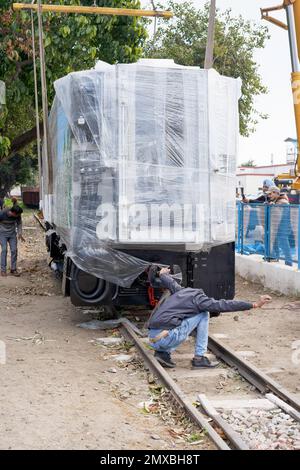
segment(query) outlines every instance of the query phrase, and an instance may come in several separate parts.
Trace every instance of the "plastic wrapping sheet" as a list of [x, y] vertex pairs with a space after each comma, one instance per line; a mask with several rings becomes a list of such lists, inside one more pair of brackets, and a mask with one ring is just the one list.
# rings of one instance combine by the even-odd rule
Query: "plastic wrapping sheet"
[[275, 204], [270, 206], [270, 258], [277, 260], [283, 258], [286, 264], [292, 265], [292, 263], [297, 261], [298, 253], [296, 247], [298, 247], [298, 224], [299, 218], [298, 213], [299, 209], [297, 206], [282, 204]]
[[251, 242], [264, 242], [265, 230], [265, 204], [245, 204], [244, 207], [243, 230], [244, 243], [248, 244]]
[[242, 245], [242, 250], [243, 254], [258, 254], [265, 255], [265, 231], [269, 229], [266, 227], [265, 214], [265, 204], [253, 203], [255, 204], [247, 204], [241, 203], [243, 211], [242, 214], [242, 229], [241, 233], [242, 239], [237, 245], [238, 250], [240, 251]]
[[47, 191], [49, 180], [46, 161], [43, 168], [44, 205], [49, 222], [55, 225], [68, 248], [71, 257], [78, 267], [92, 274], [120, 285], [128, 286], [149, 264], [122, 252], [142, 245], [146, 249], [163, 249], [177, 251], [197, 251], [235, 240], [235, 177], [238, 131], [238, 100], [240, 96], [240, 81], [222, 76], [212, 70], [179, 66], [168, 60], [143, 60], [135, 64], [120, 64], [112, 66], [101, 62], [92, 70], [72, 73], [55, 82], [56, 97], [50, 116], [51, 157], [53, 166], [53, 192]]

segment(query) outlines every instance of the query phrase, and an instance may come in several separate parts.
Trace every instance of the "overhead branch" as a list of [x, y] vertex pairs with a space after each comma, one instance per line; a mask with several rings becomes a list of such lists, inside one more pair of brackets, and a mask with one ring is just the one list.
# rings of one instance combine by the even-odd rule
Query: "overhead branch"
[[32, 65], [33, 64], [33, 60], [32, 59], [28, 59], [21, 62], [17, 62], [16, 65], [16, 72], [14, 74], [12, 78], [12, 81], [15, 81], [18, 77], [24, 67], [28, 65]]
[[[17, 137], [12, 141], [10, 151], [8, 155], [1, 160], [1, 162], [8, 160], [14, 155], [28, 145], [37, 139], [37, 130], [36, 126]], [[43, 122], [40, 122], [39, 126], [40, 128], [40, 135], [42, 138], [43, 134]]]

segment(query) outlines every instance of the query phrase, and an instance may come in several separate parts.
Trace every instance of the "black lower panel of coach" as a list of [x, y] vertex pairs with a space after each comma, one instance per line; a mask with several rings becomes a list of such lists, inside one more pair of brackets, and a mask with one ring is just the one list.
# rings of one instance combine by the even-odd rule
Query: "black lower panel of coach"
[[[212, 248], [209, 252], [191, 253], [181, 253], [169, 251], [150, 250], [146, 251], [140, 250], [121, 250], [127, 253], [153, 263], [174, 266], [182, 272], [182, 285], [186, 287], [201, 288], [209, 296], [216, 298], [232, 299], [235, 294], [235, 258], [234, 243], [228, 243]], [[116, 306], [130, 306], [137, 305], [150, 307], [147, 277], [145, 273], [139, 276], [130, 288], [124, 288], [95, 277], [80, 270], [70, 262], [67, 268], [70, 281], [69, 290], [72, 303], [78, 306], [94, 306], [99, 305]], [[160, 289], [155, 289], [154, 294], [157, 300], [161, 294]]]

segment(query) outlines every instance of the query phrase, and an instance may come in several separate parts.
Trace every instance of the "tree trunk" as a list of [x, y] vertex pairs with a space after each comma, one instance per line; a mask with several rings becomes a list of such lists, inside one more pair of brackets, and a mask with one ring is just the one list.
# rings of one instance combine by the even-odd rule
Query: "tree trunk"
[[[15, 153], [17, 152], [29, 144], [37, 138], [37, 130], [35, 125], [33, 128], [27, 131], [13, 140], [11, 146], [11, 153]], [[43, 122], [40, 122], [40, 134], [42, 138], [43, 132]]]
[[[35, 125], [33, 128], [29, 130], [17, 137], [12, 141], [11, 146], [10, 153], [5, 157], [1, 160], [2, 162], [7, 160], [11, 157], [16, 153], [21, 150], [35, 140], [36, 140], [37, 136], [37, 129]], [[40, 135], [42, 138], [43, 134], [43, 122], [40, 122]]]

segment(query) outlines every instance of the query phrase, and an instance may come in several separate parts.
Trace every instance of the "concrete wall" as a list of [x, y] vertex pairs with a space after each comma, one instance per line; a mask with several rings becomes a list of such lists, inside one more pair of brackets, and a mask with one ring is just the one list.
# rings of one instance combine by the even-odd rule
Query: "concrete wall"
[[245, 195], [256, 195], [260, 188], [262, 188], [263, 181], [266, 179], [272, 179], [282, 173], [290, 173], [291, 170], [293, 170], [294, 163], [288, 163], [286, 164], [270, 165], [250, 167], [238, 167], [236, 173], [236, 187], [239, 188], [243, 187]]
[[[257, 175], [253, 174], [253, 175], [249, 174], [251, 175], [244, 174], [246, 175], [239, 175], [239, 173], [236, 177], [236, 187], [239, 188], [243, 188], [244, 190], [244, 194], [247, 196], [251, 195], [251, 196], [255, 197], [257, 196], [259, 192], [259, 188], [262, 188], [264, 178], [265, 179], [272, 179], [272, 175], [265, 176]], [[241, 193], [240, 189], [239, 192]]]
[[237, 168], [237, 174], [254, 174], [261, 175], [270, 174], [274, 176], [275, 176], [281, 173], [289, 173], [291, 169], [292, 171], [295, 163], [284, 163], [282, 164], [269, 165], [250, 167], [243, 167], [241, 166]]
[[270, 263], [263, 261], [261, 256], [255, 255], [245, 256], [247, 255], [236, 254], [236, 273], [248, 280], [254, 282], [258, 282], [268, 289], [292, 296], [300, 297], [300, 271], [297, 270], [297, 267], [289, 267], [284, 264], [278, 263]]

